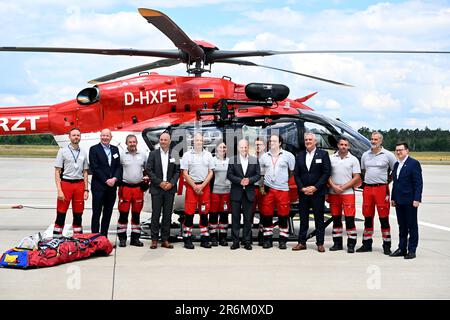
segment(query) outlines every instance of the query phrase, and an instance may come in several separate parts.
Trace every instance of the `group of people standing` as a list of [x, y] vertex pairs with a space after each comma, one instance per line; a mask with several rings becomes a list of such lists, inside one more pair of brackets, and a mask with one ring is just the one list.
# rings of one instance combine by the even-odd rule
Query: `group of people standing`
[[[151, 238], [150, 249], [156, 249], [161, 236], [161, 246], [170, 249], [174, 247], [169, 241], [171, 219], [178, 180], [183, 181], [186, 187], [182, 232], [185, 249], [194, 249], [192, 238], [195, 212], [199, 213], [200, 247], [227, 246], [228, 217], [231, 212], [231, 250], [239, 249], [241, 245], [248, 250], [252, 250], [252, 227], [254, 214], [257, 207], [260, 214], [258, 244], [266, 249], [273, 247], [274, 215], [278, 217], [279, 238], [278, 247], [286, 250], [289, 233], [288, 223], [291, 210], [291, 202], [289, 180], [293, 175], [298, 189], [300, 226], [297, 244], [291, 250], [298, 251], [308, 249], [306, 244], [310, 210], [314, 215], [317, 251], [325, 252], [324, 244], [325, 232], [324, 217], [325, 201], [329, 202], [333, 221], [333, 245], [329, 251], [343, 250], [343, 231], [342, 214], [344, 215], [347, 235], [347, 252], [372, 252], [375, 207], [378, 211], [383, 241], [383, 252], [387, 255], [414, 258], [418, 242], [417, 209], [421, 201], [422, 179], [420, 163], [408, 156], [408, 144], [403, 142], [396, 145], [397, 160], [393, 154], [382, 147], [383, 136], [377, 131], [371, 135], [371, 148], [362, 155], [361, 163], [350, 152], [350, 143], [344, 136], [338, 140], [338, 151], [332, 155], [316, 147], [316, 135], [310, 131], [304, 134], [305, 149], [296, 155], [282, 148], [282, 137], [276, 134], [269, 135], [267, 153], [265, 136], [255, 140], [255, 156], [249, 154], [249, 142], [244, 139], [238, 141], [238, 153], [228, 158], [226, 144], [222, 140], [217, 143], [214, 156], [204, 148], [203, 134], [194, 133], [192, 149], [185, 152], [178, 163], [171, 147], [171, 135], [164, 131], [159, 138], [160, 148], [151, 151], [148, 156], [138, 151], [136, 135], [129, 135], [126, 139], [127, 150], [123, 152], [111, 144], [111, 133], [107, 128], [101, 132], [100, 143], [90, 148], [89, 155], [78, 147], [81, 136], [79, 129], [72, 129], [69, 134], [71, 144], [59, 150], [55, 167], [55, 177], [58, 193], [57, 215], [54, 230], [54, 236], [60, 236], [64, 227], [65, 216], [69, 205], [72, 200], [74, 233], [81, 233], [84, 202], [89, 197], [88, 178], [88, 168], [92, 173], [92, 232], [99, 232], [107, 236], [116, 194], [119, 196], [119, 219], [117, 225], [119, 246], [126, 247], [128, 216], [131, 208], [131, 236], [130, 245], [144, 246], [140, 239], [140, 213], [143, 207], [144, 193], [148, 188], [152, 199]], [[363, 204], [364, 228], [362, 246], [355, 250], [357, 235], [355, 223], [355, 189], [363, 184]], [[391, 204], [396, 208], [400, 232], [399, 248], [392, 254], [389, 214]], [[389, 184], [392, 176], [394, 182], [391, 202]], [[242, 242], [240, 236], [241, 214], [243, 218]]]

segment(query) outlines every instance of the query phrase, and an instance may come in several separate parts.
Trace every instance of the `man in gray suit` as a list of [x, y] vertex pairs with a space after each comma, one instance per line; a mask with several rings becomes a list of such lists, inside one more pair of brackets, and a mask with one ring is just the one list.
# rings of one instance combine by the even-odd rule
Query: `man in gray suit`
[[[173, 246], [168, 240], [170, 233], [171, 216], [173, 211], [174, 197], [177, 190], [177, 182], [179, 178], [180, 168], [177, 164], [170, 148], [171, 138], [169, 132], [163, 132], [160, 136], [160, 148], [150, 152], [147, 162], [146, 171], [151, 179], [150, 190], [152, 201], [151, 234], [152, 242], [150, 248], [156, 250], [160, 228], [161, 230], [161, 238], [162, 242], [161, 246], [172, 250]], [[161, 214], [162, 209], [162, 220], [161, 227], [159, 222]]]

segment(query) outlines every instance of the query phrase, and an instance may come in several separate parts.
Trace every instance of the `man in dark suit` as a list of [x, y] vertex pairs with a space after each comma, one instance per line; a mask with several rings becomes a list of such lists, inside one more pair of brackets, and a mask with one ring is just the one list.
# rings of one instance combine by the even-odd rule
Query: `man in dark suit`
[[253, 203], [255, 199], [255, 188], [254, 184], [260, 179], [260, 166], [257, 158], [248, 155], [249, 144], [247, 140], [243, 139], [238, 142], [238, 148], [239, 154], [231, 159], [228, 168], [227, 177], [231, 182], [231, 189], [230, 194], [232, 214], [232, 244], [231, 249], [234, 250], [240, 248], [239, 239], [241, 212], [242, 209], [244, 221], [243, 234], [244, 248], [247, 250], [252, 250], [251, 240], [252, 234], [252, 223], [253, 217], [252, 213]]
[[416, 250], [418, 243], [418, 231], [417, 212], [421, 201], [423, 186], [422, 171], [420, 163], [409, 156], [409, 150], [407, 142], [401, 142], [396, 145], [395, 150], [398, 160], [394, 166], [393, 171], [393, 185], [391, 201], [392, 206], [396, 208], [397, 218], [399, 226], [399, 248], [389, 256], [393, 257], [404, 256], [405, 259], [412, 259], [416, 257]]
[[316, 138], [314, 133], [306, 132], [304, 135], [304, 139], [306, 150], [302, 151], [297, 155], [296, 160], [294, 175], [299, 195], [299, 205], [300, 227], [298, 243], [292, 250], [297, 251], [306, 249], [306, 239], [309, 226], [309, 209], [312, 208], [315, 220], [316, 236], [316, 241], [318, 252], [325, 252], [324, 245], [324, 235], [325, 231], [324, 222], [324, 207], [325, 195], [327, 191], [327, 182], [331, 172], [331, 165], [329, 156], [327, 152], [316, 148]]
[[[103, 129], [100, 136], [101, 142], [91, 147], [89, 153], [90, 168], [92, 173], [91, 187], [92, 195], [92, 212], [91, 229], [93, 233], [98, 233], [100, 229], [100, 233], [107, 237], [111, 218], [117, 192], [117, 185], [122, 181], [122, 167], [120, 161], [120, 156], [118, 148], [110, 144], [112, 137], [110, 129]], [[100, 217], [102, 217], [101, 222], [101, 228], [100, 225]]]
[[[171, 217], [173, 210], [174, 199], [177, 189], [177, 183], [180, 173], [180, 168], [173, 157], [170, 147], [171, 139], [169, 132], [163, 132], [159, 138], [160, 148], [150, 152], [146, 166], [146, 170], [151, 180], [150, 190], [152, 201], [151, 234], [152, 242], [150, 248], [157, 249], [157, 242], [159, 235], [161, 229], [161, 247], [172, 249], [173, 245], [168, 242], [170, 231]], [[159, 222], [161, 214], [162, 209], [162, 223]]]

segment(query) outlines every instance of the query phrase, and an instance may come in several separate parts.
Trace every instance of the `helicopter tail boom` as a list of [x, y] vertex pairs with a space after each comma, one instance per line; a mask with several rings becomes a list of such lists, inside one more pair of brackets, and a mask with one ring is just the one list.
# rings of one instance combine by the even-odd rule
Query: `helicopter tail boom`
[[38, 134], [50, 133], [49, 114], [50, 106], [22, 106], [18, 107], [0, 107], [0, 136], [13, 135]]

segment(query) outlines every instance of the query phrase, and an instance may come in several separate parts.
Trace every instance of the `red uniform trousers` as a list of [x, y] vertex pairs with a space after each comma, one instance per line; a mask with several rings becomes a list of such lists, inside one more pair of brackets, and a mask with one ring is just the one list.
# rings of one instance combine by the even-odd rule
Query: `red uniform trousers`
[[186, 184], [185, 205], [185, 219], [183, 225], [183, 237], [189, 237], [192, 235], [193, 221], [193, 217], [197, 208], [200, 215], [200, 221], [199, 225], [202, 236], [209, 236], [208, 227], [208, 214], [210, 210], [210, 187], [209, 182], [203, 189], [201, 195], [195, 193], [194, 189], [188, 184]]
[[58, 237], [62, 236], [63, 228], [64, 230], [65, 220], [66, 214], [70, 204], [72, 202], [73, 222], [72, 226], [74, 234], [82, 234], [82, 216], [84, 209], [84, 180], [61, 180], [61, 187], [64, 194], [64, 200], [57, 200], [57, 216], [54, 225], [53, 236]]
[[272, 237], [274, 228], [273, 223], [273, 219], [275, 208], [277, 209], [277, 213], [279, 221], [280, 238], [286, 238], [289, 236], [288, 223], [288, 219], [290, 211], [290, 196], [289, 191], [277, 190], [269, 187], [269, 191], [266, 194], [262, 196], [260, 204], [260, 211], [263, 228], [264, 237]]
[[365, 185], [363, 191], [363, 205], [362, 212], [365, 219], [365, 225], [363, 239], [372, 243], [372, 239], [374, 230], [373, 225], [373, 221], [375, 214], [375, 206], [377, 209], [381, 226], [382, 237], [384, 243], [390, 245], [391, 241], [389, 218], [390, 203], [389, 194], [389, 188], [388, 184], [382, 184], [380, 185]]
[[144, 192], [140, 188], [139, 184], [134, 185], [130, 184], [125, 184], [120, 186], [118, 192], [119, 202], [118, 206], [119, 214], [119, 218], [117, 226], [117, 233], [120, 240], [127, 238], [128, 217], [130, 209], [132, 214], [131, 221], [131, 239], [139, 239], [141, 231], [140, 228], [140, 214], [142, 210], [144, 202]]
[[[217, 232], [221, 235], [227, 234], [228, 222], [228, 215], [231, 210], [230, 197], [230, 193], [222, 194], [211, 193], [210, 201], [209, 222], [209, 232], [212, 238], [217, 234]], [[220, 219], [218, 218], [220, 214]]]
[[355, 203], [355, 194], [328, 194], [328, 201], [330, 204], [330, 209], [333, 219], [333, 230], [332, 232], [333, 240], [337, 240], [342, 241], [343, 228], [342, 223], [342, 212], [344, 212], [345, 219], [346, 223], [346, 229], [348, 238], [355, 241], [348, 241], [351, 243], [356, 243], [357, 235], [355, 223], [355, 216], [356, 212]]

